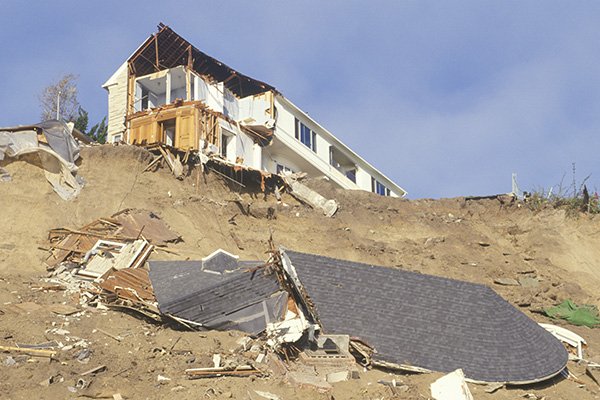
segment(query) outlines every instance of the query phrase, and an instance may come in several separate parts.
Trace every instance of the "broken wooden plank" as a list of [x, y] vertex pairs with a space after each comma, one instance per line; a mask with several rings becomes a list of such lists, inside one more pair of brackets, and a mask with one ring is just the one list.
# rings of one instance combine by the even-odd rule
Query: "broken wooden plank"
[[230, 231], [230, 235], [234, 241], [239, 250], [244, 250], [244, 247], [241, 241], [237, 235], [232, 231]]
[[146, 167], [142, 172], [146, 172], [149, 170], [159, 162], [164, 156], [162, 154], [158, 156], [151, 162]]
[[23, 348], [11, 346], [0, 346], [0, 351], [7, 352], [17, 352], [27, 354], [33, 356], [46, 357], [51, 358], [56, 355], [57, 351], [51, 350], [37, 349], [27, 348]]
[[84, 376], [97, 373], [102, 372], [107, 369], [105, 365], [100, 365], [100, 366], [93, 368], [84, 372], [80, 374], [80, 376]]
[[209, 378], [213, 377], [230, 376], [232, 377], [237, 376], [250, 376], [255, 374], [259, 374], [262, 372], [249, 365], [244, 366], [240, 366], [234, 369], [223, 367], [194, 368], [190, 369], [186, 369], [185, 372], [190, 379]]
[[111, 338], [121, 343], [122, 339], [120, 336], [116, 335], [113, 334], [102, 329], [98, 328], [97, 329], [98, 331]]

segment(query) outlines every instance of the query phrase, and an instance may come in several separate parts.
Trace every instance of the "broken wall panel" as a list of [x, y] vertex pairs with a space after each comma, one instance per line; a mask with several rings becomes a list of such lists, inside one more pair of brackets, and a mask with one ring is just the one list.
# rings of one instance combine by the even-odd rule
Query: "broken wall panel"
[[147, 270], [140, 268], [132, 268], [110, 272], [99, 285], [103, 290], [116, 295], [120, 298], [129, 300], [134, 302], [145, 301], [155, 302], [154, 294]]
[[567, 366], [567, 354], [562, 344], [549, 333], [486, 286], [391, 268], [382, 267], [285, 250], [282, 256], [292, 267], [315, 310], [324, 333], [347, 334], [360, 338], [374, 348], [373, 363], [388, 366], [414, 366], [433, 371], [448, 372], [461, 368], [470, 380], [488, 382], [530, 383], [540, 381], [556, 375]]

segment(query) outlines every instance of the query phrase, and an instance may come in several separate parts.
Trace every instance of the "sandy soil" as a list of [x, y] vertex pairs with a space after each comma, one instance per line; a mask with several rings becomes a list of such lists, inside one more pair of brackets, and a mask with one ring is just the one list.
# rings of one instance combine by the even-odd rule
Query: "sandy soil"
[[[429, 398], [429, 386], [440, 374], [416, 375], [391, 374], [385, 371], [361, 371], [360, 379], [334, 384], [333, 392], [326, 394], [290, 385], [277, 372], [266, 378], [228, 378], [187, 380], [183, 373], [184, 368], [209, 365], [214, 353], [236, 356], [242, 334], [234, 332], [186, 332], [154, 324], [123, 312], [87, 309], [70, 317], [52, 313], [51, 304], [77, 304], [77, 299], [62, 292], [42, 292], [33, 290], [46, 273], [42, 265], [48, 229], [65, 226], [75, 228], [128, 207], [147, 209], [159, 214], [185, 241], [170, 247], [179, 254], [153, 253], [153, 259], [198, 259], [220, 247], [248, 259], [264, 259], [271, 231], [276, 243], [296, 250], [395, 267], [486, 284], [538, 322], [552, 322], [535, 311], [569, 298], [579, 303], [600, 304], [600, 218], [592, 216], [566, 217], [563, 211], [550, 209], [534, 212], [525, 207], [501, 205], [497, 200], [467, 201], [463, 198], [413, 201], [380, 197], [370, 193], [336, 190], [323, 180], [313, 180], [310, 185], [340, 202], [340, 211], [330, 219], [284, 195], [284, 205], [210, 175], [198, 177], [196, 170], [181, 182], [164, 170], [142, 173], [150, 154], [139, 148], [102, 146], [83, 149], [79, 174], [88, 182], [78, 199], [64, 203], [52, 190], [41, 169], [22, 160], [2, 164], [13, 176], [12, 182], [0, 182], [0, 202], [3, 211], [0, 235], [0, 346], [56, 340], [75, 344], [79, 338], [88, 341], [91, 354], [86, 365], [74, 358], [82, 348], [75, 347], [59, 353], [60, 363], [41, 358], [15, 359], [17, 364], [7, 366], [7, 354], [0, 354], [0, 397], [6, 399], [108, 397], [118, 392], [125, 398], [224, 398], [261, 399], [255, 390], [275, 393], [283, 399], [372, 399], [393, 398], [389, 389], [376, 381], [394, 379], [408, 386], [398, 398], [417, 399]], [[529, 393], [548, 399], [600, 399], [600, 387], [585, 375], [585, 368], [570, 361], [569, 368], [580, 380], [558, 379], [538, 385], [503, 389], [488, 395], [482, 386], [469, 385], [476, 399], [514, 399]], [[587, 339], [586, 357], [600, 362], [600, 329], [566, 326]], [[536, 275], [542, 281], [533, 287], [496, 285], [493, 280]], [[107, 370], [86, 379], [78, 374], [102, 364]], [[88, 381], [90, 387], [70, 392], [80, 378]], [[244, 216], [235, 201], [240, 197], [252, 214]], [[276, 210], [276, 219], [266, 219], [269, 206]], [[158, 375], [169, 377], [169, 381], [157, 382]], [[56, 383], [42, 385], [53, 375]], [[100, 331], [120, 336], [121, 342]], [[231, 232], [239, 239], [240, 250]], [[227, 222], [234, 216], [235, 224]]]

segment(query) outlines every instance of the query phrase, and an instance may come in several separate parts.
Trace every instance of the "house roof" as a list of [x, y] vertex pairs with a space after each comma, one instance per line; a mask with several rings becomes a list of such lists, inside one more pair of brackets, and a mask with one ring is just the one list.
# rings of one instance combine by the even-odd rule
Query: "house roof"
[[237, 257], [225, 252], [219, 252], [202, 261], [149, 261], [149, 274], [160, 312], [213, 329], [237, 329], [256, 334], [264, 330], [268, 322], [279, 317], [287, 301], [287, 294], [281, 291], [276, 276], [265, 274], [263, 269], [249, 271], [249, 269], [261, 265], [260, 261], [238, 261]]
[[355, 335], [377, 350], [372, 359], [394, 364], [415, 366], [434, 371], [447, 372], [462, 368], [467, 378], [475, 381], [525, 383], [540, 381], [559, 373], [567, 364], [567, 353], [562, 344], [532, 320], [508, 303], [487, 286], [391, 268], [382, 267], [285, 250], [282, 255], [293, 266], [302, 285], [313, 304], [324, 333]]
[[[188, 65], [199, 74], [208, 76], [218, 82], [222, 82], [225, 86], [240, 98], [269, 91], [277, 91], [272, 86], [242, 74], [218, 60], [205, 54], [161, 22], [158, 27], [158, 32], [147, 39], [134, 54], [130, 57], [128, 61], [133, 73], [137, 76], [141, 76], [182, 65]], [[105, 85], [111, 83], [110, 79]]]

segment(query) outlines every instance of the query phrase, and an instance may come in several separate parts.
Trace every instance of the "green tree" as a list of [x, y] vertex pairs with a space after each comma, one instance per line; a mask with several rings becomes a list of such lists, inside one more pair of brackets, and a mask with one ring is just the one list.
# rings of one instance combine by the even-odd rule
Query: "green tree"
[[106, 121], [107, 117], [105, 116], [101, 121], [101, 122], [96, 124], [92, 127], [87, 135], [102, 144], [106, 142], [108, 127], [106, 123]]
[[74, 121], [77, 117], [80, 106], [77, 98], [78, 92], [76, 82], [77, 76], [73, 74], [66, 74], [55, 83], [48, 86], [43, 90], [39, 97], [40, 105], [42, 111], [41, 116], [42, 121], [44, 121], [57, 118], [57, 110], [58, 108], [58, 119], [68, 122]]
[[89, 119], [88, 112], [85, 110], [80, 106], [78, 109], [78, 116], [74, 124], [74, 128], [77, 129], [84, 134], [87, 134], [87, 130]]

